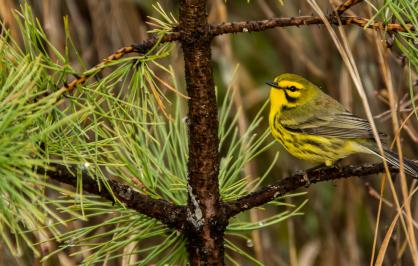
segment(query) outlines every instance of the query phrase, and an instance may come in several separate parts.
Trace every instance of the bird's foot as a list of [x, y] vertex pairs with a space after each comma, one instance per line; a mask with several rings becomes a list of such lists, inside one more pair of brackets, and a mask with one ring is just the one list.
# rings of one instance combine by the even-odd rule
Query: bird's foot
[[[304, 181], [305, 181], [305, 188], [308, 188], [311, 184], [310, 180], [309, 179], [307, 171], [300, 170], [296, 170], [296, 174], [299, 175], [301, 175], [302, 176]], [[310, 170], [309, 168], [308, 172]]]

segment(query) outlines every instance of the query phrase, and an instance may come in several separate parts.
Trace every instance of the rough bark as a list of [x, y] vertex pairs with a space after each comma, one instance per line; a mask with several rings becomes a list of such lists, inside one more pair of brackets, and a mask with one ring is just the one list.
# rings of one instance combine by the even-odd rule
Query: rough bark
[[[340, 167], [323, 167], [296, 174], [292, 176], [283, 179], [274, 184], [271, 184], [257, 191], [242, 197], [234, 201], [224, 203], [225, 213], [228, 217], [232, 217], [243, 211], [262, 205], [271, 201], [278, 197], [282, 196], [301, 187], [308, 187], [312, 184], [320, 182], [352, 177], [356, 176], [360, 177], [385, 172], [382, 162], [378, 164], [350, 165], [339, 168]], [[389, 171], [398, 172], [399, 170], [391, 166]]]
[[224, 255], [223, 242], [223, 235], [227, 220], [220, 212], [221, 208], [218, 184], [219, 162], [218, 145], [219, 147], [217, 108], [211, 62], [211, 42], [212, 38], [209, 32], [209, 26], [207, 22], [206, 1], [196, 0], [182, 0], [180, 6], [180, 23], [179, 27], [182, 37], [181, 42], [184, 54], [185, 72], [188, 96], [190, 96], [188, 117], [189, 127], [188, 191], [189, 195], [188, 204], [188, 226], [185, 233], [188, 241], [187, 247], [192, 265], [216, 265], [223, 264]]
[[[281, 27], [320, 25], [325, 24], [321, 17], [317, 16], [298, 16], [296, 17], [285, 17], [262, 20], [231, 22], [223, 23], [211, 26], [210, 32], [215, 36], [232, 33], [259, 32], [274, 28]], [[364, 27], [371, 21], [366, 18], [351, 16], [338, 17], [333, 14], [327, 17], [327, 18], [330, 23], [336, 26], [345, 25], [354, 25]], [[403, 32], [409, 30], [413, 31], [415, 30], [411, 24], [406, 24], [405, 27], [396, 23], [391, 23], [385, 24], [379, 21], [375, 21], [366, 27], [370, 29]]]
[[[98, 185], [98, 181], [89, 176], [87, 172], [82, 172], [80, 177], [83, 187], [83, 191], [100, 196], [110, 201], [114, 202], [115, 198], [128, 207], [157, 220], [165, 224], [169, 227], [182, 231], [185, 224], [184, 222], [186, 218], [186, 206], [179, 206], [164, 200], [151, 198], [151, 197], [140, 193], [134, 190], [130, 186], [125, 185], [113, 180], [108, 180], [108, 182], [113, 194], [106, 188]], [[50, 170], [39, 169], [37, 173], [45, 174], [51, 178], [76, 187], [77, 185], [77, 177], [75, 174], [78, 170], [75, 166], [70, 168], [60, 164], [50, 164]]]

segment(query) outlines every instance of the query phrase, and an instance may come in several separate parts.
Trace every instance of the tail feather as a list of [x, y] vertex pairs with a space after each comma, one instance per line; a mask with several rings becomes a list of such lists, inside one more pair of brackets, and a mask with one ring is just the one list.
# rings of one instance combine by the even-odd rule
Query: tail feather
[[[418, 164], [411, 160], [404, 158], [403, 161], [404, 169], [406, 173], [417, 179], [418, 179]], [[385, 160], [390, 164], [400, 169], [400, 165], [399, 158], [398, 154], [387, 149], [384, 149]], [[373, 147], [374, 148], [371, 148], [372, 153], [379, 157], [383, 159], [378, 149]]]

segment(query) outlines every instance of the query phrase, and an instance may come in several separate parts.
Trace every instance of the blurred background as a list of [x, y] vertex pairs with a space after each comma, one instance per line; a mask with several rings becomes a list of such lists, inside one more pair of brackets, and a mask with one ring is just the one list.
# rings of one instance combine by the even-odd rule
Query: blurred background
[[[236, 92], [233, 99], [235, 110], [243, 109], [239, 121], [240, 131], [244, 132], [248, 124], [268, 98], [268, 88], [264, 82], [281, 73], [290, 72], [306, 77], [342, 103], [345, 107], [361, 117], [365, 117], [361, 101], [337, 50], [324, 25], [273, 29], [260, 33], [236, 34], [217, 37], [213, 44], [212, 51], [216, 85], [220, 95], [224, 95], [227, 88], [231, 86]], [[372, 176], [360, 179], [354, 178], [310, 186], [306, 197], [310, 200], [303, 210], [305, 215], [296, 217], [274, 226], [252, 233], [253, 242], [241, 244], [243, 248], [268, 265], [368, 265], [370, 261], [379, 200], [380, 178]], [[63, 17], [68, 16], [69, 31], [76, 46], [87, 65], [80, 65], [75, 57], [71, 64], [82, 71], [95, 65], [119, 48], [144, 41], [149, 37], [148, 30], [152, 29], [146, 16], [155, 16], [154, 1], [126, 0], [28, 0], [53, 45], [63, 53], [66, 42]], [[397, 129], [392, 128], [387, 90], [384, 82], [378, 54], [377, 43], [382, 42], [390, 46], [390, 42], [382, 39], [371, 30], [366, 31], [356, 26], [345, 26], [345, 32], [369, 99], [370, 106], [380, 130], [392, 136], [386, 141], [390, 144]], [[303, 0], [283, 1], [252, 0], [249, 4], [245, 1], [233, 1], [213, 0], [209, 1], [209, 19], [211, 23], [284, 17], [314, 14], [312, 8]], [[402, 126], [400, 133], [405, 156], [415, 160], [418, 153], [417, 119], [409, 114], [413, 111], [406, 60], [395, 46], [388, 50], [388, 60], [398, 103], [396, 107]], [[280, 150], [280, 158], [266, 181], [268, 183], [285, 177], [299, 169], [305, 169], [313, 166], [290, 156], [276, 143], [262, 158], [251, 163], [244, 170], [244, 176], [255, 177], [263, 173], [276, 152]], [[396, 227], [386, 254], [384, 265], [412, 265], [412, 260], [405, 247], [405, 240], [401, 228]], [[18, 27], [11, 11], [19, 7], [19, 0], [0, 0], [0, 20], [7, 25], [16, 40], [20, 40]], [[377, 240], [381, 242], [396, 213], [390, 194], [386, 190], [387, 201], [383, 206]], [[28, 254], [13, 259], [5, 248], [0, 248], [0, 265], [42, 265], [39, 261]], [[168, 62], [175, 69], [177, 82], [184, 88], [183, 62], [180, 46], [177, 45]], [[252, 219], [261, 219], [282, 210], [278, 206], [251, 212]], [[364, 3], [349, 10], [347, 14], [372, 17], [372, 10]], [[164, 10], [178, 17], [178, 1], [159, 1]], [[375, 159], [365, 156], [352, 156], [342, 161], [341, 164], [359, 163]], [[341, 1], [318, 1], [324, 12], [329, 13]], [[412, 204], [412, 216], [418, 219], [418, 203], [415, 199]], [[66, 265], [77, 265], [79, 258], [66, 256]], [[263, 132], [267, 126], [266, 118], [259, 132]], [[413, 71], [412, 81], [418, 77]], [[395, 186], [399, 188], [399, 180], [395, 180]], [[54, 265], [45, 261], [44, 265]]]

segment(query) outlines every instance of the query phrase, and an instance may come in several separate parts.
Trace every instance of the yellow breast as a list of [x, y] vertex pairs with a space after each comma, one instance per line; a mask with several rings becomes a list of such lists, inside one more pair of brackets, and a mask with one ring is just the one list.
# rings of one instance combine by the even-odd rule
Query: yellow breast
[[269, 125], [273, 136], [289, 153], [298, 158], [308, 161], [324, 163], [324, 162], [328, 165], [337, 160], [345, 157], [354, 152], [358, 152], [359, 148], [356, 142], [350, 140], [331, 137], [316, 136], [287, 130], [280, 123], [280, 109], [272, 105], [269, 116]]

